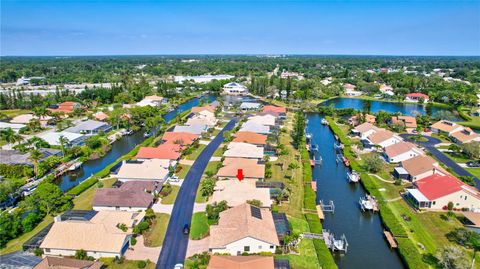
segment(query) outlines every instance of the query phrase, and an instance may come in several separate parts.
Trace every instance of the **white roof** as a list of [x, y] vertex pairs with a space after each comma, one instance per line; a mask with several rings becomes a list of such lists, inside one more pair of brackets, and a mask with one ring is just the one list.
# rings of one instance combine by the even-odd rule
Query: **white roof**
[[257, 133], [262, 134], [269, 134], [270, 132], [270, 127], [254, 122], [248, 121], [243, 124], [239, 131], [245, 131]]
[[4, 122], [0, 122], [0, 129], [6, 129], [10, 128], [17, 131], [22, 128], [26, 126], [27, 125], [21, 124], [16, 124]]
[[231, 142], [230, 144], [229, 142], [227, 149], [224, 154], [225, 157], [230, 157], [251, 158], [262, 159], [264, 154], [264, 148], [252, 144], [240, 142]]
[[270, 126], [274, 126], [277, 124], [275, 123], [276, 117], [270, 114], [268, 115], [259, 116], [259, 115], [248, 118], [248, 121], [246, 122], [252, 122], [257, 123], [263, 125]]
[[414, 197], [417, 202], [430, 202], [430, 200], [426, 197], [417, 189], [407, 189], [408, 192]]
[[61, 132], [51, 132], [45, 133], [38, 135], [38, 137], [44, 140], [51, 145], [60, 145], [60, 137], [62, 136], [66, 138], [69, 142], [74, 142], [79, 139], [83, 139], [84, 135], [80, 134], [63, 131]]
[[79, 123], [72, 127], [66, 129], [65, 132], [78, 133], [80, 133], [84, 131], [92, 131], [96, 130], [100, 128], [108, 128], [108, 124], [107, 123], [93, 120], [87, 120]]
[[[17, 124], [26, 124], [30, 122], [30, 120], [39, 118], [37, 117], [32, 114], [22, 114], [15, 117], [10, 120], [10, 123]], [[47, 121], [53, 118], [49, 116], [43, 116], [39, 119], [42, 121]]]
[[120, 179], [141, 180], [155, 180], [162, 181], [166, 178], [169, 173], [168, 168], [164, 168], [165, 160], [153, 159], [149, 159], [140, 163], [134, 162], [124, 162], [118, 171], [116, 176]]
[[175, 126], [173, 132], [182, 132], [191, 133], [193, 134], [200, 135], [208, 130], [208, 126], [206, 125], [193, 124], [191, 125], [185, 126], [179, 125]]
[[243, 102], [240, 106], [241, 109], [255, 109], [260, 108], [261, 104], [260, 103], [248, 102]]
[[395, 167], [394, 170], [396, 170], [398, 174], [407, 174], [407, 175], [409, 174], [407, 170], [405, 168], [401, 167]]

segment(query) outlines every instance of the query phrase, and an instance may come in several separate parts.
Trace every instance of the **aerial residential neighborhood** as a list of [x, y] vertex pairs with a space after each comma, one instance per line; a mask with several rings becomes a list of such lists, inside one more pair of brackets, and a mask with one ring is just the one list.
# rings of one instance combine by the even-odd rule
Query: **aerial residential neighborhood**
[[480, 268], [480, 15], [478, 1], [154, 1], [18, 0], [2, 1], [0, 39], [0, 269], [48, 269], [466, 269]]

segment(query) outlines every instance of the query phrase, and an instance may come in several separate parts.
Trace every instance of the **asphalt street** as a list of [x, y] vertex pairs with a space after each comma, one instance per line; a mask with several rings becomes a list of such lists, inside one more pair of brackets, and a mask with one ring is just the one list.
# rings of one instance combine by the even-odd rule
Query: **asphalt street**
[[179, 263], [183, 264], [185, 259], [189, 237], [183, 233], [183, 228], [186, 223], [190, 225], [197, 189], [202, 175], [210, 159], [215, 151], [224, 140], [223, 132], [233, 129], [237, 119], [232, 119], [223, 129], [206, 147], [195, 161], [187, 174], [183, 183], [180, 189], [174, 205], [159, 258], [156, 264], [156, 268], [163, 269], [173, 269], [175, 265]]

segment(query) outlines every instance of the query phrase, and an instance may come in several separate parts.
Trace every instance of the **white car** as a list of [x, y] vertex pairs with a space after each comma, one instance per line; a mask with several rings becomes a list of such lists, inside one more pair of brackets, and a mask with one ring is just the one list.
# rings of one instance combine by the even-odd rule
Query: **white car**
[[184, 268], [183, 264], [176, 264], [174, 267], [174, 269], [183, 269]]
[[174, 175], [173, 175], [169, 177], [168, 181], [175, 182], [179, 182], [179, 180], [178, 176]]

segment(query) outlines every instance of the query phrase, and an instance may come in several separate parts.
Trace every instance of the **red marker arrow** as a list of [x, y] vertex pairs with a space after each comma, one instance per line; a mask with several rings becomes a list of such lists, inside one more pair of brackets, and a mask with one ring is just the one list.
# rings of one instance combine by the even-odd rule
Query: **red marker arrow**
[[243, 169], [238, 169], [237, 175], [237, 179], [240, 181], [242, 181], [244, 177], [243, 173]]

